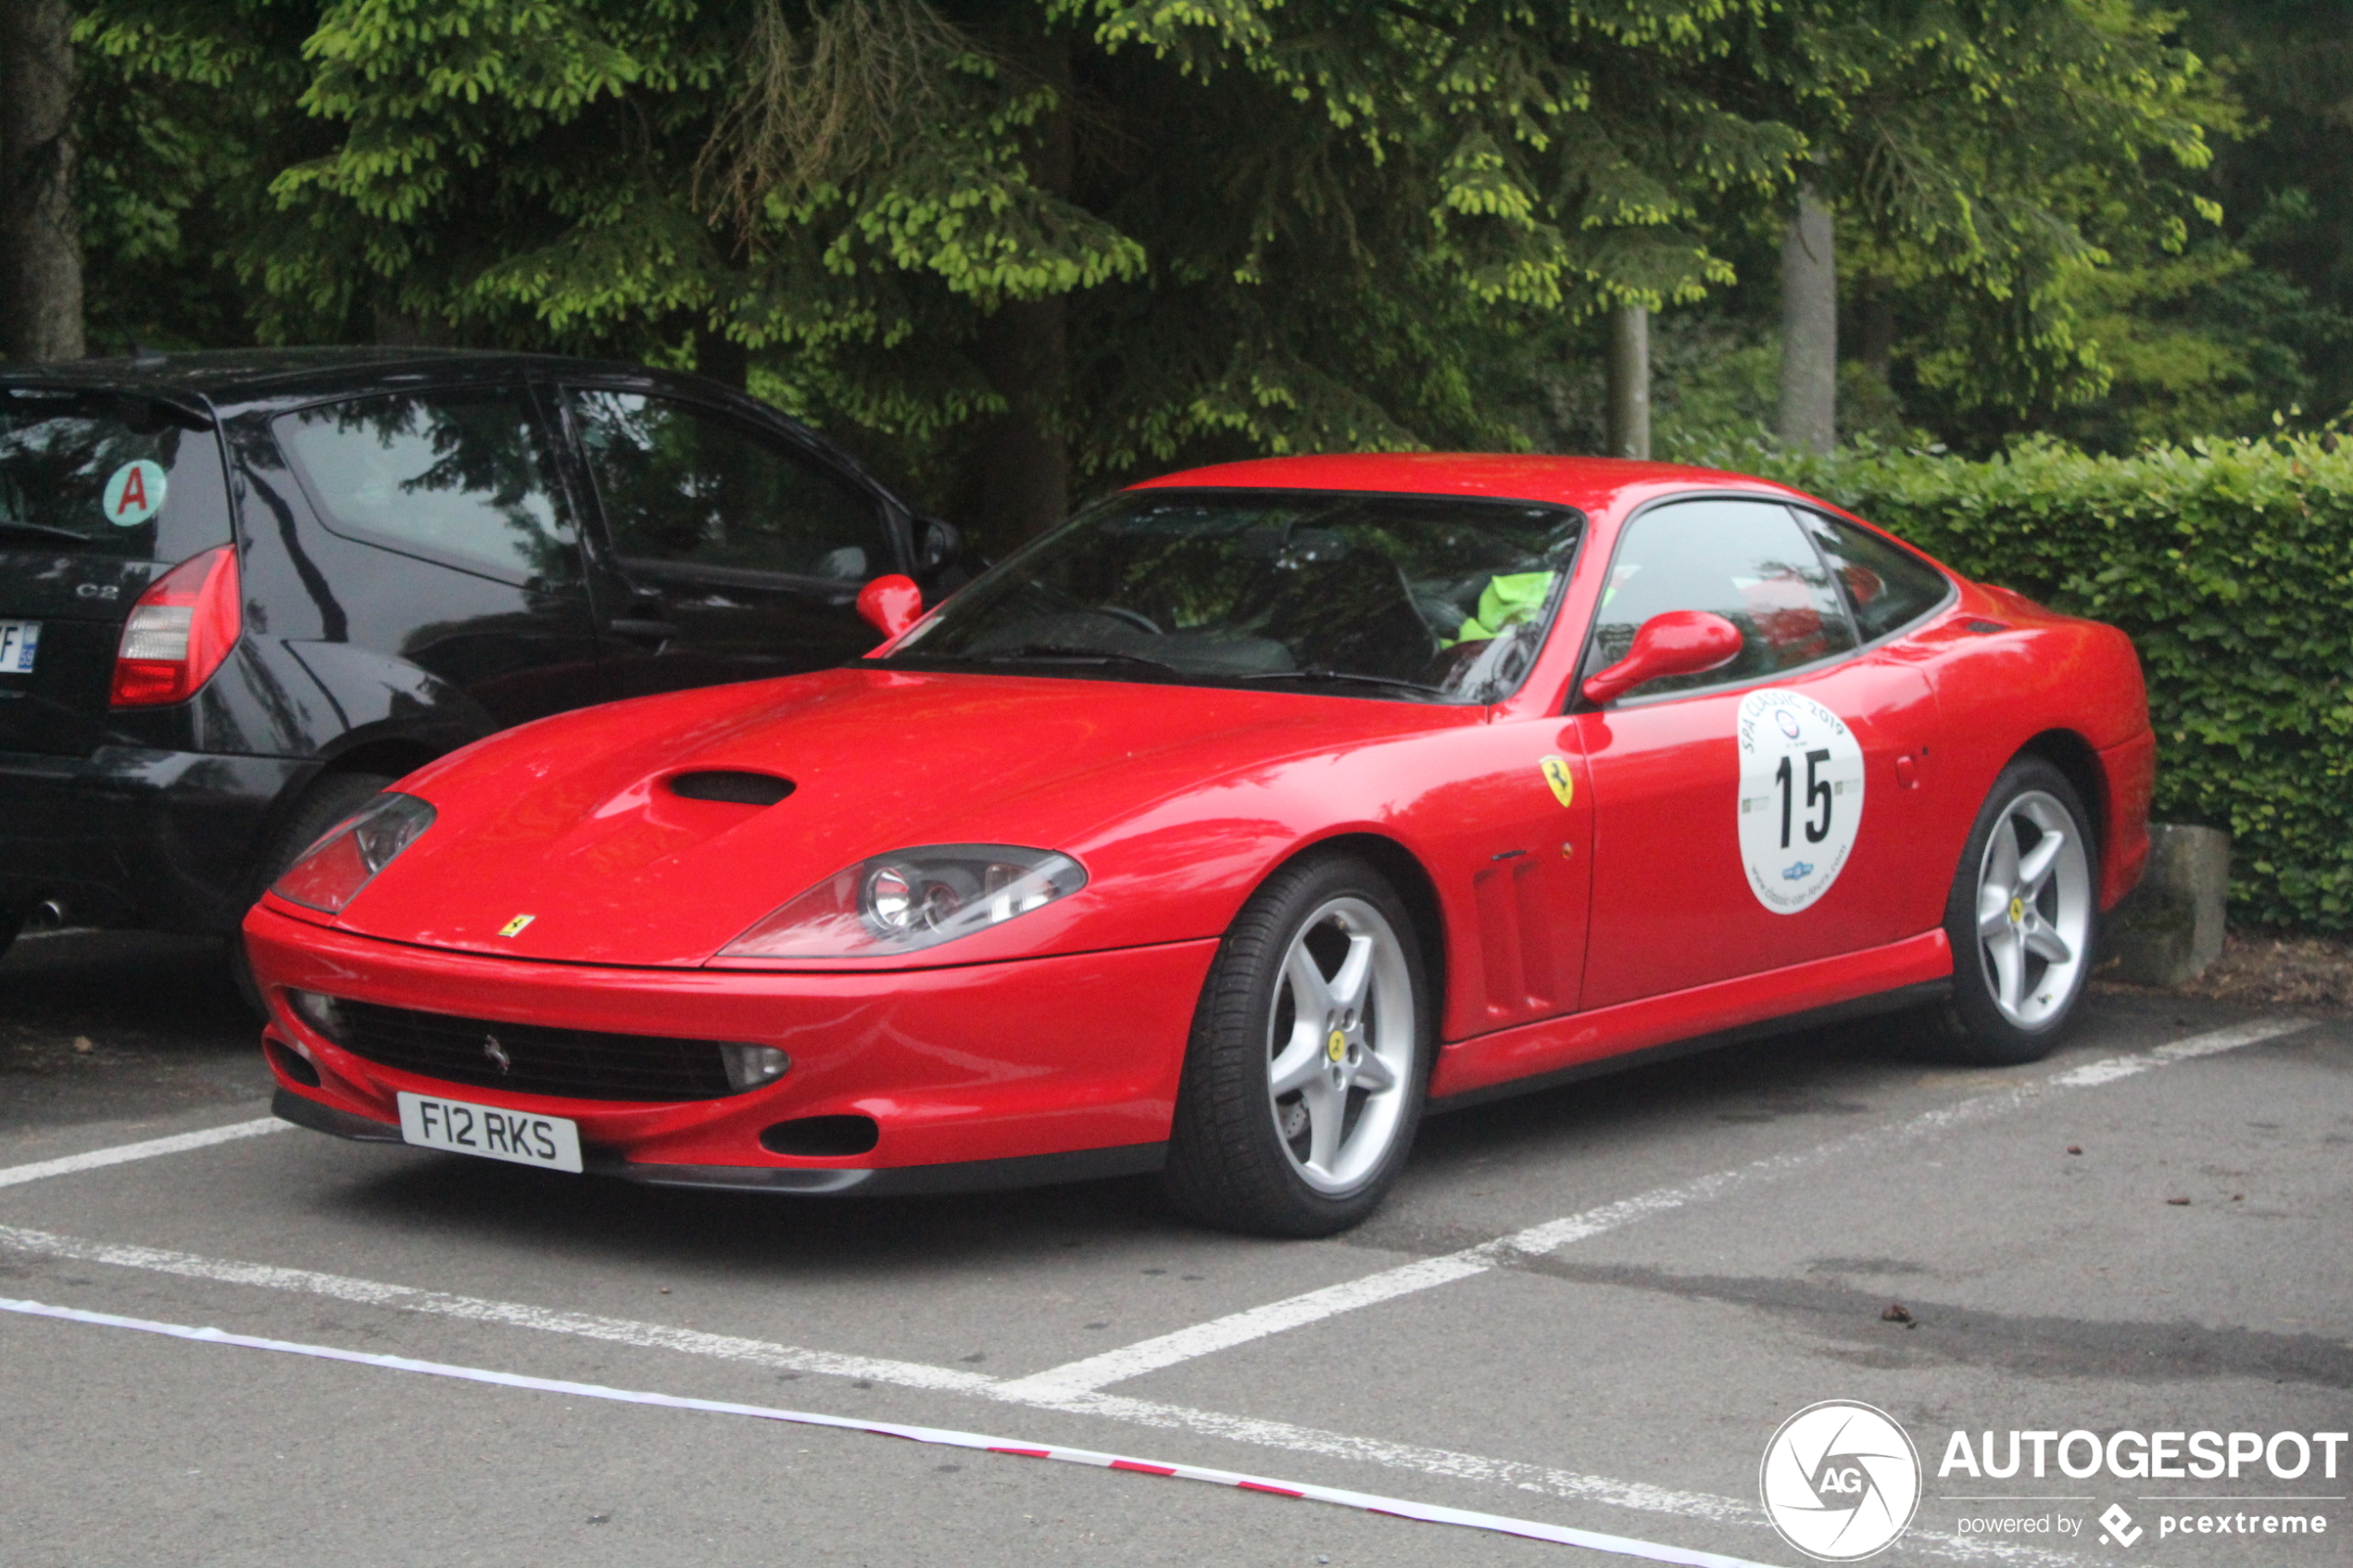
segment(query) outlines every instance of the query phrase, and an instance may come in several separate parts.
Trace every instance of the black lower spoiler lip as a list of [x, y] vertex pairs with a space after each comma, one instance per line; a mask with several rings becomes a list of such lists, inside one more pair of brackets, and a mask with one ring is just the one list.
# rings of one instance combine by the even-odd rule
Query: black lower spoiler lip
[[[883, 1168], [716, 1166], [663, 1165], [626, 1161], [609, 1152], [584, 1150], [585, 1172], [656, 1186], [819, 1197], [892, 1197], [1004, 1190], [1157, 1173], [1166, 1163], [1165, 1141], [1004, 1159]], [[281, 1085], [272, 1098], [272, 1113], [290, 1123], [354, 1141], [403, 1144], [400, 1127], [329, 1106]]]

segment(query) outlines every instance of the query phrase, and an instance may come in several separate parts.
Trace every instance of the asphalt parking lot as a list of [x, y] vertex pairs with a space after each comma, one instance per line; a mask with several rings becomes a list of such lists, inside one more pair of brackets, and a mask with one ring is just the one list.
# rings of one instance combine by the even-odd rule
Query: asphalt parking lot
[[[2353, 1024], [2107, 990], [2057, 1056], [2031, 1069], [1960, 1073], [1892, 1054], [1878, 1024], [1763, 1040], [1432, 1121], [1395, 1197], [1366, 1227], [1327, 1243], [1270, 1243], [1198, 1231], [1169, 1216], [1144, 1181], [948, 1199], [828, 1204], [652, 1190], [277, 1129], [250, 1029], [208, 950], [162, 938], [69, 934], [19, 941], [0, 970], [0, 1560], [13, 1568], [123, 1563], [1464, 1563], [1803, 1561], [1765, 1521], [1757, 1465], [1777, 1425], [1817, 1400], [1866, 1400], [1906, 1426], [1926, 1466], [1918, 1517], [1883, 1562], [2318, 1564], [2353, 1562], [2346, 1471], [2211, 1482], [1938, 1475], [1952, 1431], [2342, 1431], [2353, 1423]], [[2236, 1512], [2324, 1518], [2321, 1537], [2160, 1536], [2159, 1518]], [[1379, 1509], [1494, 1515], [1505, 1529], [1436, 1524], [1233, 1486], [1363, 1493]], [[1224, 1486], [988, 1449], [1067, 1450], [1227, 1473]], [[886, 1423], [979, 1435], [981, 1446], [883, 1440], [855, 1426]], [[2102, 1537], [2110, 1504], [2134, 1515], [2130, 1543]], [[1582, 1545], [1508, 1534], [1512, 1526], [1614, 1539]]]

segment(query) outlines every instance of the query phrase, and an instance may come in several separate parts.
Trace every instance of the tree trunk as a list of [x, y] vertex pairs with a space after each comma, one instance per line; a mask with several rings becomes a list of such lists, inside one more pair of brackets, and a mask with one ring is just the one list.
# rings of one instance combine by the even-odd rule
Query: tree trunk
[[706, 325], [698, 332], [696, 372], [739, 392], [749, 390], [749, 355], [746, 345]]
[[447, 320], [438, 316], [406, 312], [380, 306], [372, 311], [376, 344], [385, 346], [409, 348], [455, 346], [455, 340]]
[[983, 373], [1012, 407], [986, 422], [979, 433], [967, 475], [970, 524], [992, 555], [1000, 554], [1062, 520], [1069, 508], [1069, 463], [1065, 439], [1055, 424], [1065, 380], [1067, 304], [1056, 296], [1035, 301], [1007, 301], [983, 326], [976, 352]]
[[1857, 334], [1856, 358], [1883, 381], [1890, 372], [1897, 327], [1893, 296], [1888, 284], [1882, 281], [1867, 282], [1856, 308]]
[[45, 362], [78, 359], [85, 354], [82, 252], [74, 191], [77, 150], [72, 121], [73, 51], [70, 37], [71, 19], [64, 0], [0, 0], [0, 351], [17, 361]]
[[[982, 326], [974, 350], [978, 368], [1010, 407], [980, 428], [959, 486], [959, 519], [989, 554], [1000, 554], [1061, 521], [1070, 509], [1070, 462], [1060, 418], [1067, 374], [1067, 299], [1056, 295], [1036, 300], [1005, 301]], [[1069, 36], [1050, 32], [1038, 8], [1023, 7], [1020, 38], [1004, 40], [1009, 56], [1022, 70], [1055, 89], [1059, 106], [1037, 124], [1026, 168], [1033, 183], [1060, 198], [1071, 194], [1074, 159], [1073, 132], [1068, 108], [1071, 85]]]
[[1609, 350], [1607, 359], [1607, 451], [1614, 458], [1647, 459], [1651, 457], [1651, 416], [1649, 329], [1647, 308], [1630, 304], [1615, 307], [1609, 313]]
[[1796, 208], [1786, 232], [1782, 248], [1781, 308], [1782, 342], [1777, 427], [1780, 441], [1789, 447], [1827, 454], [1836, 445], [1837, 295], [1831, 209], [1811, 180], [1800, 184]]

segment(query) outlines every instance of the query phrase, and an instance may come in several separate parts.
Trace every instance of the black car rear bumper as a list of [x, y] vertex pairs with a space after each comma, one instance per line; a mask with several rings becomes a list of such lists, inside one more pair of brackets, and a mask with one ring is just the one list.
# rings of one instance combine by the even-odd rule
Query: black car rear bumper
[[251, 873], [278, 801], [319, 764], [307, 760], [105, 746], [82, 759], [0, 751], [0, 912], [24, 913], [48, 898], [60, 903], [72, 922], [209, 934], [227, 933], [242, 918]]

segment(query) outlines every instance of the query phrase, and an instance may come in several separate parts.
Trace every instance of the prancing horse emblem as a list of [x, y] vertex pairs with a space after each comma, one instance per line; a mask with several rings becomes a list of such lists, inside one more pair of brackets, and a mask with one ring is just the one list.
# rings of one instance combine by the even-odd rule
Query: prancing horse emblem
[[511, 1058], [494, 1035], [485, 1034], [483, 1045], [484, 1055], [504, 1074], [511, 1073]]

